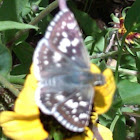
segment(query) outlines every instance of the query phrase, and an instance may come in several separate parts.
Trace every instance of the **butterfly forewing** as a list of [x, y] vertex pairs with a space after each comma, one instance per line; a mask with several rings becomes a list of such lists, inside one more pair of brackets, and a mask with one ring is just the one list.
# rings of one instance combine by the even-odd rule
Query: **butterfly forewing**
[[[89, 64], [89, 60], [88, 55], [84, 47], [83, 42], [82, 36], [77, 23], [72, 12], [68, 9], [63, 10], [65, 11], [60, 11], [51, 23], [49, 27], [48, 26], [48, 30], [45, 35], [45, 36], [49, 41], [49, 43], [54, 50], [56, 50], [62, 54], [66, 56], [71, 60], [75, 62], [80, 66], [87, 67]], [[81, 61], [82, 59], [82, 63]]]
[[[35, 75], [36, 77], [39, 81], [44, 80], [45, 80], [50, 77], [63, 74], [67, 74], [67, 72], [71, 72], [76, 70], [78, 69], [79, 71], [79, 68], [75, 65], [66, 57], [62, 55], [56, 51], [49, 48], [50, 45], [49, 45], [47, 40], [44, 38], [39, 41], [38, 45], [34, 54], [34, 65]], [[70, 66], [73, 65], [73, 67]]]
[[[76, 21], [72, 12], [69, 11], [71, 10], [65, 9], [64, 11], [60, 11], [55, 17], [48, 27], [46, 32], [45, 37], [38, 45], [39, 46], [35, 54], [37, 55], [33, 58], [37, 59], [33, 61], [37, 63], [38, 58], [38, 57], [45, 60], [43, 65], [46, 65], [46, 70], [52, 69], [49, 67], [50, 64], [52, 68], [52, 62], [59, 67], [61, 66], [63, 60], [66, 59], [68, 60], [71, 66], [71, 64], [73, 65], [85, 68], [89, 68], [89, 58], [87, 53], [83, 44], [83, 40], [81, 36], [81, 31], [80, 33], [79, 27]], [[46, 47], [47, 48], [43, 47], [42, 49], [42, 45], [45, 45]], [[38, 62], [37, 65], [43, 66]], [[37, 66], [36, 69], [36, 70], [39, 68], [42, 68]], [[55, 57], [50, 57], [50, 55], [53, 56]], [[39, 72], [42, 70], [38, 70]], [[43, 53], [42, 51], [43, 49]]]

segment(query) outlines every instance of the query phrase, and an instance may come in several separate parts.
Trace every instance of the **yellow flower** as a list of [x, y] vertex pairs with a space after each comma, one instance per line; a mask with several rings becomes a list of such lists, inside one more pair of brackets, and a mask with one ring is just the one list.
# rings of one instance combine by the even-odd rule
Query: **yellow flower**
[[[28, 75], [26, 79], [24, 87], [16, 101], [14, 111], [4, 111], [0, 113], [0, 125], [5, 135], [15, 140], [42, 140], [47, 138], [49, 134], [48, 133], [43, 127], [43, 124], [41, 123], [39, 115], [40, 115], [40, 112], [35, 102], [34, 95], [35, 91], [37, 87], [37, 81], [33, 73], [33, 67], [31, 67], [31, 74]], [[72, 137], [71, 140], [92, 140], [93, 137], [95, 139], [93, 140], [97, 140], [98, 133], [105, 140], [112, 140], [112, 135], [111, 131], [107, 128], [97, 123], [96, 124], [97, 115], [106, 112], [109, 108], [112, 102], [112, 98], [114, 94], [115, 88], [115, 84], [112, 72], [108, 69], [106, 69], [103, 73], [106, 79], [106, 84], [102, 86], [99, 86], [95, 87], [94, 110], [96, 111], [95, 116], [91, 116], [92, 123], [94, 124], [94, 134], [87, 126], [84, 131], [85, 135], [80, 135]], [[101, 73], [98, 67], [93, 64], [91, 64], [91, 72], [96, 73]], [[70, 139], [66, 139], [66, 140], [70, 140]]]
[[5, 135], [15, 140], [42, 140], [48, 137], [48, 133], [44, 130], [39, 118], [40, 113], [38, 107], [37, 107], [35, 102], [34, 97], [35, 90], [37, 86], [37, 82], [33, 74], [33, 71], [31, 66], [31, 74], [28, 75], [23, 89], [19, 95], [18, 99], [16, 100], [15, 105], [14, 112], [10, 111], [4, 111], [1, 113], [0, 114], [0, 125]]
[[98, 140], [100, 136], [103, 140], [113, 140], [112, 136], [112, 132], [107, 128], [106, 127], [101, 125], [98, 123], [96, 124], [95, 125], [93, 131], [93, 133], [90, 128], [86, 127], [85, 130], [85, 135], [84, 136], [82, 135], [77, 136], [67, 139], [64, 140]]

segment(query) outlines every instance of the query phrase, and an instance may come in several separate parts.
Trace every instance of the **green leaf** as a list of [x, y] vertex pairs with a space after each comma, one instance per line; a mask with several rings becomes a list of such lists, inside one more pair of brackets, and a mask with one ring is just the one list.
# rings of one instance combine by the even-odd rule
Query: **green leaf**
[[29, 0], [4, 0], [2, 6], [0, 8], [0, 13], [4, 13], [5, 14], [0, 14], [0, 21], [4, 21], [8, 20], [15, 21], [20, 21], [22, 11], [25, 7], [28, 1]]
[[17, 21], [18, 21], [18, 15], [17, 17], [16, 7], [15, 0], [4, 0], [2, 6], [0, 8], [0, 13], [4, 13], [2, 14], [0, 14], [0, 21], [8, 20]]
[[[30, 64], [18, 64], [20, 65], [16, 65], [12, 70], [10, 73], [10, 75], [15, 76], [21, 75], [25, 75], [29, 73], [30, 65], [32, 64], [28, 65]], [[10, 78], [9, 81], [11, 81]]]
[[54, 140], [63, 140], [63, 134], [61, 132], [57, 131], [56, 130], [53, 134]]
[[140, 84], [128, 81], [129, 80], [125, 80], [121, 81], [118, 85], [118, 87], [119, 93], [123, 103], [126, 104], [139, 104], [140, 106]]
[[121, 112], [133, 112], [133, 109], [129, 107], [126, 106], [121, 108]]
[[[95, 40], [92, 45], [93, 48], [91, 48], [90, 53], [90, 55], [94, 55], [100, 53], [102, 53], [104, 49], [104, 45], [105, 41], [104, 36], [103, 38], [102, 34], [98, 34], [98, 37], [95, 38]], [[98, 64], [98, 63], [100, 59], [100, 58], [96, 59], [92, 59], [91, 62], [97, 64]]]
[[124, 116], [120, 116], [116, 123], [115, 128], [114, 126], [113, 136], [113, 140], [126, 140], [126, 130], [125, 117]]
[[20, 60], [21, 64], [18, 65], [14, 67], [11, 73], [12, 75], [16, 75], [27, 74], [29, 72], [29, 68], [32, 62], [32, 57], [34, 49], [28, 44], [28, 43], [24, 42], [17, 45], [18, 46], [13, 47], [13, 50], [19, 60]]
[[110, 16], [113, 21], [113, 22], [118, 23], [120, 22], [119, 18], [114, 15], [114, 14], [113, 12]]
[[97, 25], [95, 20], [91, 18], [88, 14], [79, 10], [73, 8], [72, 10], [74, 13], [74, 14], [80, 25], [80, 26], [86, 34], [86, 35], [97, 34], [95, 33], [100, 33], [101, 31]]
[[135, 31], [140, 32], [140, 14], [139, 10], [140, 6], [140, 0], [136, 0], [132, 6], [128, 11], [126, 16], [125, 21], [124, 23], [127, 30], [127, 31], [131, 32], [129, 31]]
[[[20, 22], [22, 21], [22, 16], [21, 18], [22, 12], [23, 11], [28, 0], [3, 0], [3, 3], [0, 8], [0, 21], [13, 21], [17, 22], [21, 21]], [[5, 37], [4, 39], [4, 43], [5, 41], [6, 43], [11, 40], [17, 31], [17, 30], [7, 30], [3, 33]], [[13, 24], [9, 24], [10, 26]]]
[[1, 44], [0, 45], [0, 75], [1, 73], [4, 77], [5, 76], [10, 72], [12, 65], [12, 57], [10, 51], [9, 52], [8, 48], [5, 48], [7, 47]]
[[27, 43], [25, 42], [22, 43], [17, 45], [18, 46], [13, 47], [13, 50], [16, 55], [22, 64], [27, 64], [32, 62], [32, 57], [34, 49]]
[[38, 28], [32, 25], [21, 23], [16, 22], [12, 21], [0, 21], [0, 31], [8, 30], [13, 29], [38, 29]]
[[25, 81], [23, 78], [25, 78], [26, 74], [22, 74], [24, 75], [13, 75], [15, 76], [11, 75], [8, 75], [7, 78], [10, 83], [19, 84], [23, 85]]
[[116, 114], [116, 110], [113, 109], [115, 108], [111, 109], [113, 108], [109, 109], [110, 110], [105, 113], [99, 116], [99, 120], [102, 125], [106, 126], [110, 126], [110, 125]]
[[16, 13], [19, 20], [22, 21], [21, 17], [22, 18], [21, 16], [23, 11], [23, 10], [27, 8], [27, 5], [29, 0], [13, 0], [15, 1], [16, 9]]
[[85, 44], [87, 49], [89, 50], [87, 51], [90, 51], [92, 47], [93, 41], [94, 43], [94, 38], [91, 36], [87, 36], [84, 41]]

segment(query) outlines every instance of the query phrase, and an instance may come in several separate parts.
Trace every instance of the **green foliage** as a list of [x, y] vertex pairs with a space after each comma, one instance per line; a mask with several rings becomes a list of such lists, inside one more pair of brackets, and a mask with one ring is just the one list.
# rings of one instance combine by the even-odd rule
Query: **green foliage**
[[125, 140], [126, 138], [126, 125], [125, 118], [122, 114], [121, 116], [118, 117], [120, 118], [118, 118], [116, 123], [114, 124], [114, 128], [113, 135], [114, 133], [113, 137], [113, 140]]
[[124, 105], [125, 104], [140, 105], [140, 99], [139, 101], [140, 97], [140, 84], [128, 81], [129, 80], [124, 80], [122, 81], [118, 84], [118, 86], [119, 94]]
[[[130, 8], [123, 13], [126, 17], [124, 23], [127, 33], [122, 35], [118, 34], [118, 28], [110, 28], [106, 26], [102, 31], [97, 25], [96, 20], [91, 17], [88, 11], [93, 11], [90, 9], [91, 5], [88, 5], [88, 0], [84, 7], [79, 10], [76, 2], [72, 1], [68, 2], [70, 8], [73, 12], [79, 24], [83, 34], [84, 38], [85, 45], [91, 58], [91, 61], [97, 65], [103, 70], [106, 68], [111, 68], [114, 72], [117, 88], [111, 108], [108, 112], [98, 117], [100, 122], [100, 123], [109, 128], [113, 133], [113, 140], [124, 140], [130, 138], [134, 139], [140, 137], [140, 119], [139, 121], [140, 115], [140, 40], [134, 36], [132, 39], [134, 43], [127, 44], [125, 41], [127, 39], [127, 35], [131, 32], [135, 32], [140, 33], [140, 14], [139, 10], [140, 6], [140, 0], [136, 0]], [[4, 0], [0, 7], [0, 74], [9, 81], [12, 85], [16, 83], [16, 89], [19, 85], [23, 85], [26, 75], [29, 74], [29, 69], [32, 63], [32, 59], [33, 53], [37, 43], [44, 34], [46, 27], [57, 12], [55, 11], [47, 13], [44, 18], [40, 14], [49, 4], [49, 0]], [[113, 21], [119, 23], [120, 19], [111, 14]], [[41, 17], [34, 25], [28, 24], [33, 22], [36, 17]], [[0, 130], [0, 139], [6, 140], [7, 139]], [[60, 135], [59, 133], [55, 133], [54, 136], [55, 140], [59, 139]], [[136, 125], [131, 121], [130, 117], [134, 117], [136, 121]], [[114, 33], [115, 35], [112, 43], [111, 40]], [[111, 48], [107, 50], [110, 44], [111, 44]], [[34, 5], [36, 9], [32, 10]], [[95, 59], [92, 59], [93, 55]], [[112, 63], [109, 65], [110, 61]]]
[[0, 24], [0, 31], [2, 31], [14, 29], [22, 29], [20, 30], [25, 29], [37, 29], [37, 27], [27, 24], [20, 23], [11, 21], [1, 21]]
[[136, 0], [136, 1], [128, 11], [127, 15], [126, 16], [125, 22], [125, 26], [128, 32], [129, 30], [129, 32], [132, 31], [140, 32], [140, 17], [139, 10], [138, 10], [140, 7], [139, 8], [140, 4], [140, 1], [138, 0]]
[[10, 52], [8, 48], [5, 47], [7, 46], [0, 44], [0, 74], [4, 75], [5, 76], [9, 73], [12, 67], [12, 57]]
[[74, 14], [79, 23], [80, 27], [82, 28], [86, 35], [93, 35], [97, 33], [101, 32], [101, 31], [97, 25], [95, 20], [94, 20], [86, 13], [76, 9], [73, 9]]

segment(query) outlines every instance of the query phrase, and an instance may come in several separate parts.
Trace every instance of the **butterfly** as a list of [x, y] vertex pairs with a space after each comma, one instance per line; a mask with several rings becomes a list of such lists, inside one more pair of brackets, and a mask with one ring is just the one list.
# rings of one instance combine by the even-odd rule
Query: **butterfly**
[[90, 72], [90, 61], [88, 53], [85, 48], [80, 30], [77, 22], [72, 12], [64, 5], [63, 6], [54, 18], [50, 23], [48, 27], [44, 37], [40, 40], [35, 50], [33, 58], [34, 70], [34, 74], [38, 81], [38, 87], [35, 93], [35, 99], [36, 103], [42, 112], [48, 115], [52, 115], [57, 121], [67, 129], [74, 132], [80, 132], [84, 131], [84, 127], [88, 125], [91, 112], [94, 95], [94, 91], [93, 86], [100, 85], [104, 84], [104, 78], [102, 74], [94, 74]]

